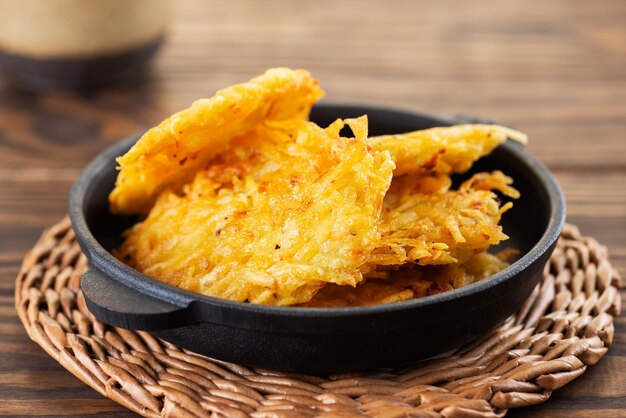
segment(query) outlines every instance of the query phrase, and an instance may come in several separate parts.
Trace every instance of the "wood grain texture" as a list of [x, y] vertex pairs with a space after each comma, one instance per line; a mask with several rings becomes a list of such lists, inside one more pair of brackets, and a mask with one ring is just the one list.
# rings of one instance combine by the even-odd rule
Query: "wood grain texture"
[[[147, 82], [130, 89], [105, 91], [86, 97], [60, 93], [35, 95], [22, 93], [0, 82], [0, 416], [134, 416], [80, 383], [27, 338], [13, 310], [13, 284], [22, 256], [45, 227], [59, 220], [65, 211], [66, 194], [79, 171], [91, 157], [111, 143], [155, 123], [199, 97], [211, 95], [218, 88], [247, 79], [274, 65], [308, 68], [323, 83], [329, 101], [357, 101], [446, 114], [464, 113], [493, 119], [527, 132], [532, 140], [529, 149], [555, 172], [569, 201], [568, 220], [609, 246], [614, 265], [626, 276], [626, 20], [626, 2], [619, 0], [584, 1], [498, 0], [454, 1], [272, 1], [241, 0], [228, 2], [186, 0], [173, 3], [172, 25], [165, 45]], [[559, 391], [545, 404], [509, 413], [513, 417], [626, 417], [626, 318], [617, 318], [615, 343], [605, 358], [580, 378]]]

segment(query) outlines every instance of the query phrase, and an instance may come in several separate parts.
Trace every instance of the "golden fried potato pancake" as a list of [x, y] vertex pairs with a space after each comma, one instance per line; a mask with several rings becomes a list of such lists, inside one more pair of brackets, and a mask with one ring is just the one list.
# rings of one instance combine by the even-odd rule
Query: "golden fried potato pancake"
[[[449, 182], [445, 180], [447, 176], [410, 176], [395, 178], [385, 197], [381, 218], [381, 239], [377, 247], [371, 254], [363, 271], [367, 272], [374, 266], [397, 265], [412, 263], [423, 265], [461, 263], [466, 261], [473, 256], [508, 238], [503, 232], [499, 223], [502, 214], [512, 206], [510, 202], [500, 208], [497, 196], [489, 190], [502, 190], [514, 198], [518, 192], [510, 186], [512, 180], [497, 171], [493, 173], [480, 173], [465, 181], [457, 191], [449, 190]], [[433, 193], [429, 194], [423, 193], [425, 186]]]
[[375, 150], [388, 150], [397, 166], [393, 176], [400, 176], [406, 174], [419, 174], [436, 173], [445, 174], [465, 172], [480, 158], [490, 153], [499, 145], [510, 138], [526, 144], [527, 138], [525, 134], [502, 126], [473, 124], [474, 125], [458, 125], [447, 127], [440, 127], [400, 134], [379, 136], [370, 138]]
[[317, 293], [310, 301], [299, 306], [310, 307], [331, 307], [364, 306], [398, 302], [431, 295], [462, 287], [483, 279], [500, 271], [508, 266], [507, 262], [496, 256], [483, 252], [473, 256], [463, 263], [434, 266], [418, 266], [411, 264], [406, 264], [398, 269], [386, 272], [384, 278], [374, 278], [368, 277], [355, 287], [343, 286], [328, 284]]
[[111, 210], [117, 214], [147, 213], [154, 203], [159, 193], [168, 188], [177, 191], [214, 157], [227, 148], [232, 139], [244, 134], [263, 122], [287, 120], [296, 117], [305, 119], [314, 103], [323, 96], [323, 92], [307, 71], [275, 68], [245, 83], [229, 87], [219, 91], [211, 98], [198, 100], [190, 107], [173, 115], [145, 133], [127, 153], [117, 159], [120, 171], [115, 188], [109, 196]]
[[[312, 106], [324, 93], [307, 71], [276, 68], [243, 84], [225, 88], [209, 99], [201, 99], [146, 132], [127, 154], [118, 158], [120, 172], [109, 200], [114, 213], [148, 215], [125, 233], [125, 242], [114, 254], [138, 270], [171, 285], [225, 299], [275, 305], [345, 306], [395, 302], [461, 287], [501, 270], [507, 263], [484, 251], [507, 238], [499, 224], [501, 216], [512, 204], [501, 205], [493, 190], [516, 199], [520, 194], [511, 186], [512, 180], [499, 171], [476, 174], [453, 191], [450, 174], [466, 172], [473, 163], [509, 138], [526, 143], [525, 134], [497, 125], [462, 125], [367, 138], [367, 117], [337, 121], [324, 129], [306, 120]], [[355, 137], [345, 138], [338, 134], [347, 123]]]
[[211, 296], [263, 304], [288, 305], [306, 302], [326, 283], [353, 286], [362, 281], [361, 267], [380, 240], [379, 218], [384, 196], [391, 181], [394, 164], [388, 151], [371, 151], [367, 137], [367, 118], [347, 120], [356, 138], [343, 138], [338, 135], [345, 122], [337, 121], [325, 130], [299, 117], [283, 122], [267, 122], [232, 140], [230, 147], [199, 172], [180, 194], [168, 190], [162, 192], [146, 219], [129, 230], [124, 243], [117, 253], [118, 257], [144, 273], [170, 284]]

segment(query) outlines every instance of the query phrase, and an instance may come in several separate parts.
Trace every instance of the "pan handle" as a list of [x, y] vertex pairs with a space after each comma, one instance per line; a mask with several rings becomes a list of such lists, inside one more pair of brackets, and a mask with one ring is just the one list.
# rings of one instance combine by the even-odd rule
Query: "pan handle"
[[127, 329], [152, 331], [172, 329], [189, 324], [192, 320], [190, 312], [187, 312], [187, 306], [178, 306], [155, 298], [132, 289], [107, 275], [93, 268], [89, 268], [82, 276], [81, 287], [88, 308], [95, 317], [105, 323]]

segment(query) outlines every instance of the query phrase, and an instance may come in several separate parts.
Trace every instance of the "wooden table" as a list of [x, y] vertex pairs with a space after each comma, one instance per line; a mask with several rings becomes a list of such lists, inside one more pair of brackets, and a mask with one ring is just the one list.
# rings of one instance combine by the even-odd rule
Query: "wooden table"
[[[90, 158], [109, 144], [155, 123], [199, 97], [210, 96], [217, 88], [246, 80], [272, 66], [306, 67], [320, 80], [329, 100], [364, 102], [446, 114], [464, 113], [490, 118], [526, 131], [532, 140], [528, 149], [552, 169], [563, 187], [568, 203], [569, 220], [610, 247], [613, 261], [623, 276], [626, 270], [626, 1], [515, 1], [481, 0], [469, 2], [420, 1], [326, 1], [306, 2], [249, 0], [229, 2], [186, 1], [174, 4], [171, 31], [146, 83], [128, 90], [112, 90], [85, 97], [68, 94], [25, 94], [0, 84], [0, 415], [132, 416], [121, 407], [82, 384], [28, 339], [13, 309], [13, 284], [24, 252], [32, 246], [41, 231], [65, 215], [67, 192], [80, 170]], [[617, 318], [614, 345], [605, 358], [580, 378], [554, 394], [546, 404], [510, 413], [514, 417], [626, 417], [626, 319]]]

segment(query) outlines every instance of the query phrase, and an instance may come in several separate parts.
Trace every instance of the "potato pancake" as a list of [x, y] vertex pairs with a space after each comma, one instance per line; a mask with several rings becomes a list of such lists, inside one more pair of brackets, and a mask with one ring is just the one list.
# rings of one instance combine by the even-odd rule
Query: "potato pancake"
[[321, 289], [309, 302], [299, 305], [307, 307], [331, 307], [364, 306], [398, 302], [436, 294], [462, 287], [483, 279], [504, 269], [509, 264], [500, 257], [483, 252], [473, 256], [463, 263], [451, 264], [439, 266], [416, 266], [408, 263], [398, 270], [389, 271], [383, 278], [375, 278], [369, 277], [354, 288], [347, 286], [341, 286], [330, 284]]
[[473, 163], [482, 157], [489, 154], [499, 145], [503, 143], [509, 138], [525, 144], [528, 140], [525, 134], [502, 126], [474, 124], [475, 125], [458, 125], [447, 127], [439, 127], [400, 134], [371, 137], [374, 149], [389, 151], [396, 165], [394, 175], [438, 173], [443, 174], [462, 173], [470, 169]]
[[127, 153], [117, 159], [120, 172], [117, 178], [115, 188], [109, 196], [110, 207], [113, 212], [126, 214], [139, 213], [146, 214], [152, 206], [160, 192], [167, 189], [178, 190], [186, 183], [192, 180], [196, 171], [204, 167], [216, 155], [227, 149], [232, 139], [249, 131], [262, 122], [274, 120], [279, 121], [294, 118], [306, 119], [313, 104], [323, 96], [323, 92], [307, 71], [276, 68], [270, 70], [246, 83], [232, 86], [219, 91], [212, 98], [196, 100], [189, 108], [176, 113], [145, 133]]
[[394, 179], [390, 188], [385, 197], [381, 218], [381, 241], [368, 260], [368, 265], [401, 265], [408, 262], [423, 265], [464, 262], [471, 257], [508, 238], [499, 224], [502, 214], [512, 207], [512, 202], [500, 207], [498, 197], [489, 190], [503, 190], [512, 197], [518, 197], [518, 192], [510, 186], [512, 180], [497, 171], [493, 173], [479, 173], [463, 183], [458, 190], [449, 190], [450, 181], [445, 180], [447, 176], [407, 176]]
[[351, 139], [337, 135], [344, 122], [338, 121], [325, 130], [310, 122], [296, 119], [279, 127], [262, 126], [232, 142], [231, 148], [205, 170], [200, 171], [180, 195], [170, 191], [162, 192], [147, 218], [128, 231], [126, 240], [118, 252], [117, 256], [144, 273], [170, 284], [207, 295], [255, 303], [289, 305], [308, 301], [326, 283], [354, 286], [363, 279], [359, 269], [381, 238], [378, 223], [383, 199], [391, 181], [394, 165], [388, 152], [372, 152], [367, 141], [367, 119], [346, 120], [357, 136]]

